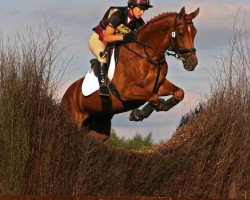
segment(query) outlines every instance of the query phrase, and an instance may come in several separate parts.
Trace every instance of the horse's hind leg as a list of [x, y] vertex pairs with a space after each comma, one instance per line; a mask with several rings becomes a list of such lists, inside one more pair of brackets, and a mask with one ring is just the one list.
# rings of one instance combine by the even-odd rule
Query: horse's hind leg
[[90, 114], [85, 113], [81, 114], [83, 113], [79, 113], [75, 114], [75, 115], [74, 119], [78, 125], [79, 128], [83, 128], [84, 126], [84, 124], [87, 119], [89, 115]]
[[89, 130], [90, 130], [89, 135], [100, 141], [104, 141], [108, 139], [110, 135], [111, 127], [111, 118], [109, 117], [98, 117], [100, 118], [95, 117], [97, 118], [88, 119], [87, 126]]
[[109, 138], [109, 136], [105, 134], [102, 134], [94, 130], [91, 130], [89, 133], [90, 136], [94, 138], [98, 141], [104, 142], [105, 141]]

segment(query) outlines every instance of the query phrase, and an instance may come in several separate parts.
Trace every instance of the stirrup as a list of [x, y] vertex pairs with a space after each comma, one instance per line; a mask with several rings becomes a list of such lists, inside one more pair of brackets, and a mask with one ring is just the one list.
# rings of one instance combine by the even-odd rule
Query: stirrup
[[109, 95], [109, 89], [108, 85], [107, 85], [104, 83], [103, 82], [100, 86], [99, 96], [104, 96], [108, 97]]

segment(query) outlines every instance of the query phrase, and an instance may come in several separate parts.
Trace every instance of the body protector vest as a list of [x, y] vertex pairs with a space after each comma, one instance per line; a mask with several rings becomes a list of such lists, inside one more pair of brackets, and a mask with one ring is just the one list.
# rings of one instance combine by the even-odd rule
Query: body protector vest
[[128, 11], [129, 8], [127, 7], [110, 7], [99, 24], [99, 25], [92, 29], [99, 35], [99, 39], [103, 42], [104, 32], [106, 28], [108, 24], [109, 25], [115, 29], [116, 29], [115, 35], [116, 34], [125, 34], [131, 31], [131, 30], [134, 31], [138, 30], [143, 24], [144, 26], [144, 22], [142, 18], [138, 19], [137, 18], [133, 18]]

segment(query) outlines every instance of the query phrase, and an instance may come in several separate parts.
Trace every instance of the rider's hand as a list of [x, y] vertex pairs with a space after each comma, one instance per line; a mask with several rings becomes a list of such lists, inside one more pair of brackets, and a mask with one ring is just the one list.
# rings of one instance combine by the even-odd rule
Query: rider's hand
[[128, 42], [132, 42], [136, 40], [137, 38], [136, 33], [134, 31], [130, 31], [130, 32], [124, 35], [123, 37], [123, 41]]

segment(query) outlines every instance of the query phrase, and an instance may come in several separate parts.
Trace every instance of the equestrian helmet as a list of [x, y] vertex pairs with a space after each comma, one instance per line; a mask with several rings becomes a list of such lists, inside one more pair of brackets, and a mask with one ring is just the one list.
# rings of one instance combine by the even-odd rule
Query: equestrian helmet
[[128, 0], [128, 6], [131, 7], [136, 6], [144, 10], [148, 10], [146, 9], [151, 8], [154, 6], [150, 5], [150, 0]]

